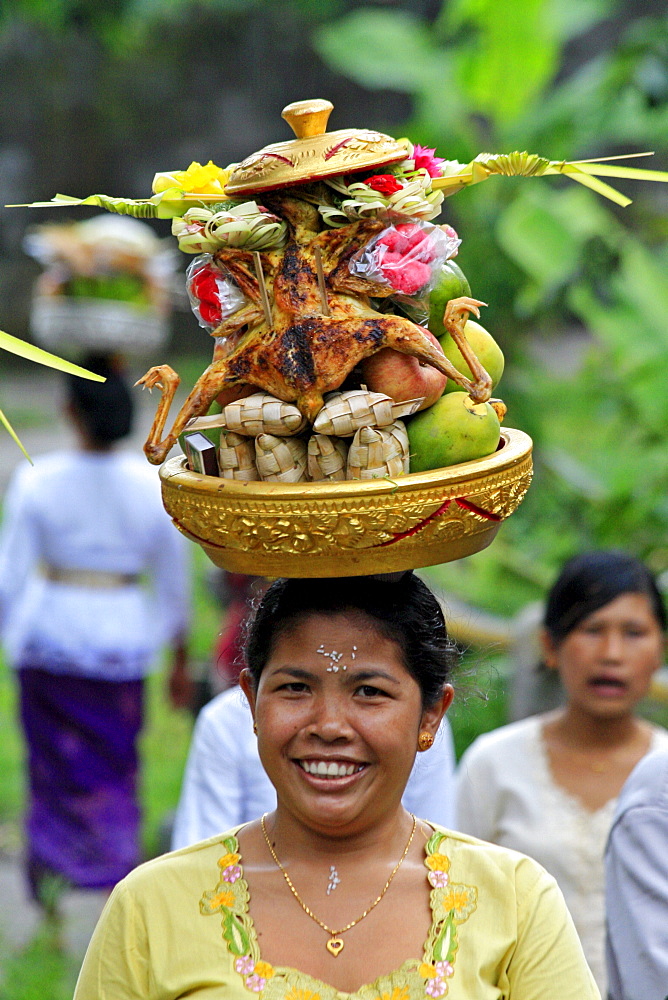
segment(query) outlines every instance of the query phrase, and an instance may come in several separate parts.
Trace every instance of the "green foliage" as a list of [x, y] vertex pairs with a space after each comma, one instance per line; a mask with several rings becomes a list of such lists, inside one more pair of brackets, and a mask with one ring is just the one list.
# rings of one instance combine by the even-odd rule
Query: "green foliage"
[[[318, 49], [334, 68], [368, 87], [389, 87], [394, 90], [404, 90], [411, 93], [434, 84], [447, 67], [444, 52], [435, 44], [434, 37], [427, 24], [406, 11], [390, 11], [379, 9], [358, 9], [338, 23], [324, 26], [316, 35]], [[362, 52], [363, 58], [355, 58]]]
[[[447, 715], [452, 728], [456, 757], [459, 761], [462, 754], [477, 736], [499, 727], [507, 722], [507, 686], [505, 678], [492, 661], [487, 662], [470, 654], [465, 659], [461, 672], [464, 676], [460, 684], [455, 676], [455, 700]], [[476, 689], [472, 693], [468, 688], [466, 674], [470, 671], [476, 674]]]
[[342, 0], [273, 0], [109, 0], [105, 3], [92, 0], [0, 0], [0, 30], [16, 22], [22, 22], [42, 28], [61, 36], [87, 34], [95, 38], [109, 51], [120, 55], [136, 53], [139, 47], [153, 32], [161, 30], [177, 30], [188, 20], [195, 21], [207, 17], [224, 19], [232, 26], [244, 25], [253, 16], [266, 19], [280, 18], [284, 21], [294, 22], [306, 17], [316, 23], [341, 12]]
[[191, 736], [192, 720], [189, 714], [182, 710], [176, 711], [169, 706], [165, 684], [166, 678], [163, 672], [149, 677], [146, 724], [141, 743], [142, 777], [143, 844], [145, 857], [150, 858], [170, 848], [164, 841], [163, 825], [175, 808], [179, 797], [182, 776]]
[[5, 666], [0, 657], [0, 767], [3, 777], [0, 783], [0, 830], [8, 820], [14, 821], [19, 814], [23, 795], [22, 771], [23, 761], [23, 753], [18, 730], [18, 710], [15, 680], [11, 671]]
[[454, 50], [455, 76], [460, 89], [479, 112], [490, 116], [499, 125], [514, 120], [540, 93], [553, 76], [558, 64], [560, 41], [558, 34], [548, 22], [544, 0], [515, 0], [510, 4], [500, 5], [494, 0], [455, 0], [443, 6], [441, 29], [446, 38], [455, 37], [459, 41]]
[[40, 930], [25, 949], [4, 959], [2, 965], [2, 981], [0, 985], [0, 1000], [70, 1000], [75, 985], [78, 972], [77, 962], [60, 947], [57, 928], [47, 923]]

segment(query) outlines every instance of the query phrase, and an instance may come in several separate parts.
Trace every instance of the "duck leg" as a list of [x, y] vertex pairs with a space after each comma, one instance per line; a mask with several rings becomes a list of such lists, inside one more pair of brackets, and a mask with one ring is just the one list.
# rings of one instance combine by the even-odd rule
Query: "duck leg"
[[473, 382], [467, 379], [468, 385], [462, 382], [461, 372], [454, 381], [466, 388], [475, 402], [486, 402], [490, 399], [492, 390], [492, 379], [480, 362], [468, 341], [465, 334], [465, 326], [471, 312], [478, 318], [480, 317], [479, 307], [487, 304], [466, 296], [448, 300], [443, 319], [443, 323], [470, 369], [473, 377]]
[[[163, 437], [165, 427], [170, 407], [176, 391], [180, 383], [180, 378], [169, 365], [154, 366], [136, 384], [150, 389], [157, 387], [161, 392], [161, 398], [154, 420], [143, 448], [145, 455], [152, 464], [161, 464], [164, 460], [191, 418], [204, 415], [221, 390], [230, 384], [224, 380], [227, 370], [224, 363], [212, 363], [197, 381], [179, 411], [170, 432]], [[248, 386], [239, 384], [239, 395], [243, 395]]]

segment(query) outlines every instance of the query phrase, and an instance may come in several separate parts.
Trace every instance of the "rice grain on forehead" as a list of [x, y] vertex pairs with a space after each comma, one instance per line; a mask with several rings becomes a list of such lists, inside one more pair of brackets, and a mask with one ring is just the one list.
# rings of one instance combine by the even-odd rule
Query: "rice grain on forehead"
[[264, 667], [279, 637], [297, 628], [305, 619], [315, 615], [335, 616], [343, 615], [376, 629], [378, 634], [398, 644], [406, 668], [421, 687], [423, 705], [430, 706], [438, 700], [458, 659], [456, 648], [449, 638], [439, 602], [420, 578], [409, 572], [390, 580], [368, 577], [321, 579], [277, 579], [263, 595], [248, 626], [246, 646], [246, 661], [256, 687]]

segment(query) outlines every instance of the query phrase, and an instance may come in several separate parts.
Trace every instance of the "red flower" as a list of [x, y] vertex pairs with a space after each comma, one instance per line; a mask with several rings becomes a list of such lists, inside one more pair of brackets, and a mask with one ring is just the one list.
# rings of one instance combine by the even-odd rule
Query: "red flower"
[[382, 174], [380, 175], [375, 175], [367, 179], [364, 183], [368, 186], [377, 191], [385, 196], [389, 196], [402, 189], [402, 185], [393, 174]]

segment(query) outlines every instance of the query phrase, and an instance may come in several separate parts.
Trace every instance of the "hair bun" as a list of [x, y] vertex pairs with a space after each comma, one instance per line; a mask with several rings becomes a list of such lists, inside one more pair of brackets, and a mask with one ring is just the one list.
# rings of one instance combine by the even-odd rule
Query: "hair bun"
[[386, 573], [372, 574], [368, 577], [369, 579], [385, 583], [400, 583], [404, 578], [413, 573], [412, 569], [391, 573]]

